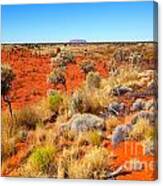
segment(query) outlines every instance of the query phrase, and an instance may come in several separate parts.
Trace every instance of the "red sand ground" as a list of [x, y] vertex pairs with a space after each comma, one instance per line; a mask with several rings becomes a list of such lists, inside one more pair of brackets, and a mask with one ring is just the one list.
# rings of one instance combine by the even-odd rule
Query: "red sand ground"
[[[2, 63], [9, 62], [16, 76], [15, 80], [13, 82], [13, 86], [11, 92], [10, 90], [12, 104], [14, 108], [20, 108], [24, 106], [32, 103], [32, 104], [38, 101], [44, 96], [47, 94], [47, 89], [48, 91], [49, 86], [47, 83], [47, 76], [50, 72], [51, 71], [50, 66], [50, 58], [47, 54], [47, 56], [43, 56], [33, 55], [28, 51], [24, 51], [22, 56], [22, 52], [18, 50], [16, 53], [11, 53], [8, 57], [6, 52], [2, 50]], [[3, 102], [1, 106], [4, 106]]]
[[[50, 59], [50, 55], [32, 55], [32, 53], [28, 50], [19, 50], [17, 49], [7, 54], [7, 52], [2, 50], [2, 63], [8, 63], [8, 60], [16, 76], [15, 80], [13, 82], [12, 90], [10, 91], [11, 99], [12, 104], [13, 108], [22, 108], [23, 106], [32, 104], [38, 101], [43, 97], [47, 95], [47, 90], [51, 87], [47, 82], [47, 78], [51, 71]], [[85, 78], [85, 74], [81, 71], [78, 65], [74, 64], [69, 64], [66, 69], [66, 88], [68, 93], [70, 93], [76, 89], [78, 87], [79, 87]], [[105, 62], [99, 61], [96, 66], [96, 68], [102, 76], [106, 77], [107, 73], [107, 72], [105, 68]], [[57, 85], [56, 88], [64, 90], [65, 88], [61, 85]], [[83, 59], [79, 56], [80, 57], [76, 57], [77, 64], [81, 60]], [[3, 109], [5, 107], [3, 101], [2, 104]]]
[[[47, 77], [51, 71], [50, 62], [50, 55], [33, 55], [30, 51], [26, 50], [22, 50], [16, 49], [8, 55], [6, 51], [2, 51], [2, 63], [9, 61], [16, 75], [16, 79], [14, 80], [13, 85], [11, 92], [11, 96], [12, 104], [14, 108], [21, 108], [28, 104], [32, 104], [40, 100], [44, 96], [46, 96], [48, 88], [51, 87], [47, 83]], [[108, 141], [104, 144], [107, 148], [113, 151], [113, 154], [117, 157], [114, 162], [114, 167], [117, 167], [121, 165], [126, 161], [132, 159], [130, 158], [135, 158], [144, 162], [144, 169], [141, 171], [132, 171], [132, 173], [127, 174], [116, 177], [116, 179], [129, 180], [154, 180], [156, 172], [154, 173], [154, 169], [150, 167], [155, 160], [153, 156], [147, 156], [143, 155], [142, 146], [136, 142], [125, 142], [125, 148], [123, 142], [115, 148], [111, 147]], [[66, 88], [69, 93], [80, 85], [83, 80], [84, 80], [85, 76], [80, 70], [78, 66], [74, 64], [67, 65], [66, 74]], [[19, 165], [24, 158], [28, 154], [28, 149], [25, 144], [23, 147], [19, 149], [17, 154], [6, 161], [10, 165], [11, 169]], [[107, 72], [105, 67], [105, 63], [101, 61], [101, 62], [97, 63], [96, 67], [98, 71], [99, 71], [101, 75], [106, 76]], [[4, 175], [9, 177], [10, 171]], [[82, 59], [78, 56], [77, 62]], [[5, 108], [4, 103], [2, 103], [2, 107]], [[137, 153], [134, 152], [134, 149], [136, 149]], [[60, 87], [63, 89], [63, 87], [59, 86]]]
[[106, 142], [105, 146], [111, 151], [113, 152], [113, 154], [116, 158], [114, 159], [114, 163], [113, 167], [118, 167], [126, 163], [127, 167], [130, 171], [131, 170], [128, 163], [131, 159], [134, 160], [140, 160], [143, 164], [143, 170], [139, 171], [134, 171], [126, 173], [127, 174], [117, 176], [116, 179], [121, 180], [153, 180], [157, 177], [156, 166], [156, 159], [154, 156], [150, 155], [146, 155], [144, 154], [144, 150], [142, 146], [139, 142], [133, 141], [124, 141], [126, 142], [122, 142], [116, 147], [112, 147], [111, 144]]

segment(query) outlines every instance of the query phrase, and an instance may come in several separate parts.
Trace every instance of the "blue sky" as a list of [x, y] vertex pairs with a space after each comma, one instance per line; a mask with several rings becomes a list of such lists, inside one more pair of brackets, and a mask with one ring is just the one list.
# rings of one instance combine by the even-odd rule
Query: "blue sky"
[[2, 5], [1, 10], [1, 15], [2, 22], [1, 41], [4, 42], [51, 42], [64, 42], [68, 41], [72, 39], [85, 39], [88, 41], [148, 41], [158, 40], [153, 35], [153, 1], [147, 1], [143, 2], [125, 2], [91, 3], [84, 3], [56, 4], [18, 5]]

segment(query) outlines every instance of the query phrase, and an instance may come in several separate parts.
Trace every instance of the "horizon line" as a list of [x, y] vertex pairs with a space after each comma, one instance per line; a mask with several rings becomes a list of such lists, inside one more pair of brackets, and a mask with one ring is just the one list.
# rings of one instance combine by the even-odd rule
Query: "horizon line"
[[125, 41], [94, 41], [78, 42], [73, 42], [67, 41], [63, 42], [65, 41], [61, 42], [1, 42], [1, 45], [8, 45], [12, 44], [10, 45], [14, 44], [12, 45], [16, 44], [14, 45], [19, 44], [97, 44], [95, 43], [99, 44], [116, 43], [158, 43], [158, 41], [151, 40], [145, 41], [142, 40], [138, 41], [130, 40], [132, 41], [127, 41], [123, 40]]

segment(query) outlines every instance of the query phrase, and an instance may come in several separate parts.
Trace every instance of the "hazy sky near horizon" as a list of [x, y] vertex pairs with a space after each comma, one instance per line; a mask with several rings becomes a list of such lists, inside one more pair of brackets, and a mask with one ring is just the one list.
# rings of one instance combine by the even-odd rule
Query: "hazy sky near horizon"
[[10, 42], [66, 42], [72, 39], [84, 39], [88, 41], [137, 41], [155, 41], [158, 39], [153, 36], [153, 1], [145, 1], [143, 2], [115, 2], [93, 3], [79, 3], [57, 4], [14, 5], [2, 5], [1, 10], [1, 23], [2, 27], [1, 32], [1, 42], [5, 43]]

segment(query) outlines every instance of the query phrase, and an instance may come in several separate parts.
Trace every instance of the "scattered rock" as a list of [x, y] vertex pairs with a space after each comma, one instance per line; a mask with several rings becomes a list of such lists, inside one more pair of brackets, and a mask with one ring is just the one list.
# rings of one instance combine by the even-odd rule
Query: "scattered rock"
[[130, 124], [125, 124], [127, 125], [122, 124], [122, 125], [117, 126], [114, 131], [112, 135], [112, 139], [111, 139], [113, 147], [114, 146], [115, 146], [122, 141], [124, 141], [127, 137], [129, 133], [132, 129], [132, 125]]
[[136, 99], [136, 100], [133, 104], [131, 108], [131, 111], [138, 111], [142, 110], [155, 111], [157, 110], [157, 102], [153, 99], [147, 101], [140, 98]]
[[122, 85], [119, 86], [112, 89], [112, 94], [115, 96], [120, 96], [126, 94], [128, 92], [132, 92], [133, 90], [134, 89], [124, 86], [120, 86]]
[[111, 103], [107, 108], [107, 112], [113, 115], [114, 115], [118, 116], [119, 114], [124, 112], [125, 111], [125, 107], [124, 103], [113, 102], [115, 103]]
[[62, 128], [67, 128], [65, 129], [69, 128], [69, 129], [77, 132], [81, 132], [95, 129], [102, 130], [104, 129], [104, 120], [101, 118], [95, 115], [91, 114], [83, 113], [85, 114], [77, 114], [73, 115], [73, 117], [64, 125], [62, 125]]

